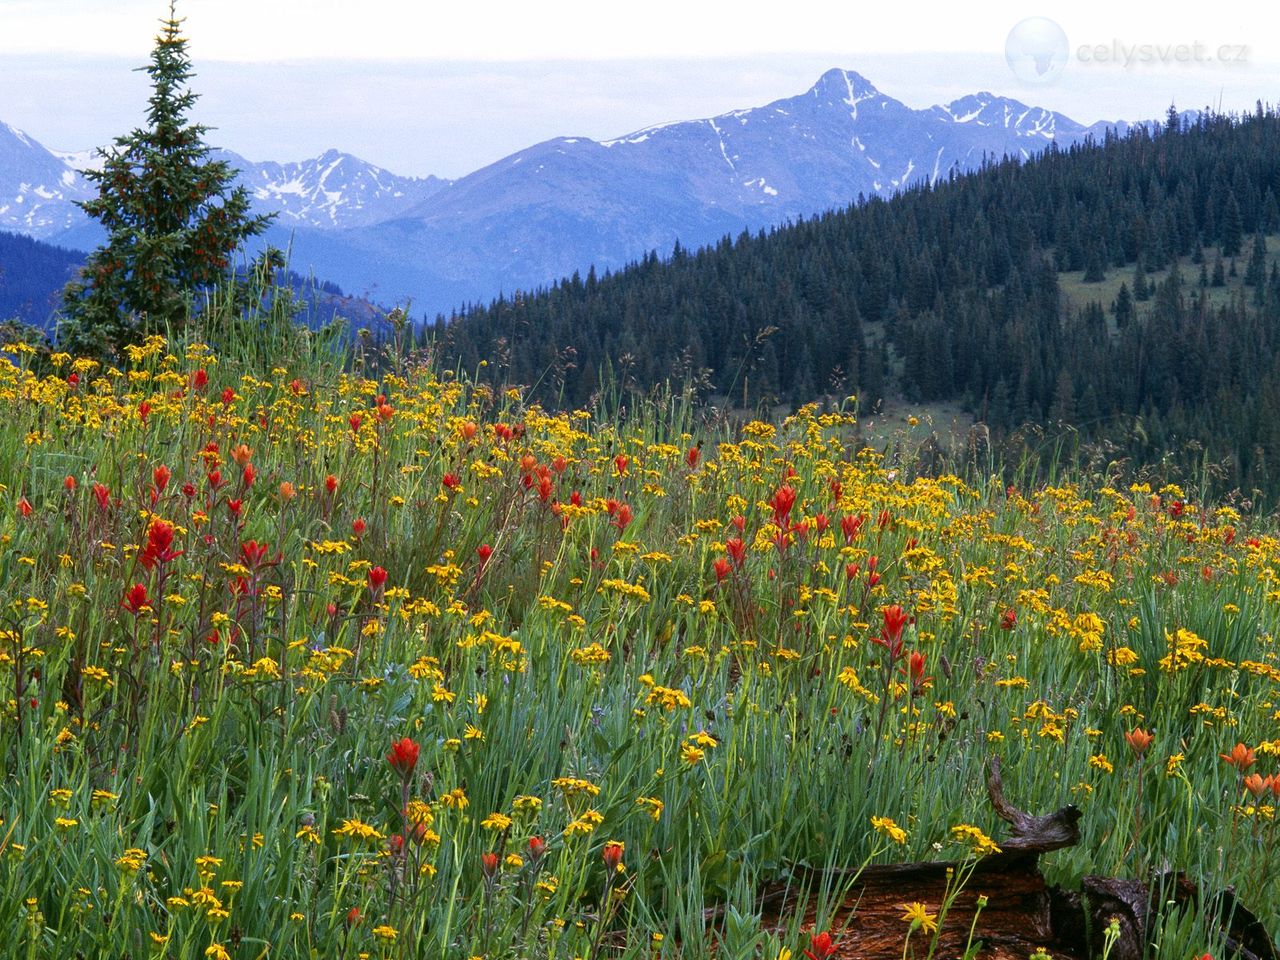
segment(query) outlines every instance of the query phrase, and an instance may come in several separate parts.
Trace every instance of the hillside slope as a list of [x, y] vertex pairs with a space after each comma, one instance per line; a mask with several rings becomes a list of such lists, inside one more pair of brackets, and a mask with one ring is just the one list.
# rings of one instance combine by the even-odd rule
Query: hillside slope
[[[1280, 119], [1273, 111], [1245, 117], [1172, 118], [1165, 128], [1044, 153], [1023, 163], [1004, 161], [944, 184], [916, 186], [895, 197], [675, 257], [667, 264], [652, 256], [612, 277], [571, 278], [539, 293], [505, 299], [435, 328], [443, 349], [466, 369], [488, 359], [499, 375], [539, 387], [540, 395], [555, 402], [583, 403], [607, 366], [640, 388], [665, 381], [704, 380], [709, 391], [747, 402], [808, 400], [827, 390], [859, 391], [866, 403], [892, 393], [914, 401], [957, 400], [1000, 432], [1030, 423], [1068, 423], [1118, 445], [1115, 452], [1149, 461], [1195, 441], [1223, 461], [1229, 481], [1272, 488], [1280, 479], [1280, 276], [1269, 257], [1264, 236], [1280, 231]], [[1119, 271], [1126, 272], [1125, 297], [1087, 294]], [[1234, 296], [1216, 292], [1212, 275], [1220, 259], [1224, 278], [1238, 274]], [[1177, 259], [1205, 261], [1206, 276], [1171, 268]], [[1058, 272], [1075, 276], [1073, 297], [1064, 299]]]

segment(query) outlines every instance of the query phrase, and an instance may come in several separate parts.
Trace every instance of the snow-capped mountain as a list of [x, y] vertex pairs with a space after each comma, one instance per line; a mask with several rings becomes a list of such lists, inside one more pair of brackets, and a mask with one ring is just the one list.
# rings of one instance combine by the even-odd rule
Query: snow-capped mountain
[[293, 255], [352, 289], [366, 289], [376, 281], [382, 294], [414, 295], [416, 304], [434, 309], [548, 283], [594, 264], [598, 271], [618, 268], [654, 249], [666, 255], [678, 239], [686, 249], [847, 205], [859, 197], [886, 196], [921, 182], [938, 183], [954, 171], [973, 169], [986, 157], [1030, 157], [1051, 143], [1070, 144], [1110, 127], [1124, 133], [1127, 123], [1082, 125], [1064, 116], [984, 92], [918, 111], [884, 94], [856, 72], [829, 70], [805, 94], [707, 119], [658, 125], [600, 142], [581, 137], [559, 138], [530, 147], [467, 176], [375, 230], [347, 231], [324, 237], [298, 233]]
[[89, 198], [87, 184], [66, 162], [20, 131], [0, 121], [0, 229], [21, 233], [38, 238], [53, 238], [82, 221], [82, 215], [73, 202]]
[[[213, 155], [240, 171], [237, 183], [244, 185], [252, 197], [254, 212], [277, 212], [279, 226], [336, 229], [368, 226], [398, 215], [449, 185], [449, 181], [434, 177], [418, 178], [399, 176], [346, 153], [330, 150], [318, 157], [296, 162], [252, 162], [230, 151], [215, 151]], [[75, 204], [97, 194], [81, 171], [101, 168], [102, 158], [94, 151], [64, 152], [50, 151], [22, 132], [0, 122], [0, 228], [87, 249], [98, 242], [97, 232]]]
[[[296, 163], [255, 162], [227, 153], [260, 212], [280, 213], [264, 240], [292, 249], [292, 266], [385, 302], [413, 297], [415, 308], [446, 311], [459, 303], [540, 285], [577, 271], [617, 269], [653, 250], [666, 254], [678, 240], [686, 249], [848, 205], [861, 197], [886, 196], [921, 183], [935, 184], [988, 158], [1029, 157], [1053, 143], [1068, 145], [1110, 128], [1124, 134], [1128, 123], [1082, 125], [1061, 114], [984, 92], [918, 111], [881, 92], [856, 72], [833, 68], [801, 95], [711, 118], [662, 124], [605, 141], [566, 136], [535, 145], [454, 181], [400, 177], [337, 150]], [[0, 227], [86, 249], [97, 243], [96, 229], [73, 205], [89, 193], [76, 169], [85, 157], [52, 154], [26, 136], [0, 124]]]
[[220, 151], [219, 156], [241, 172], [238, 181], [250, 191], [256, 212], [279, 212], [278, 226], [302, 226], [329, 229], [370, 226], [402, 214], [449, 185], [450, 181], [435, 177], [415, 178], [398, 176], [351, 155], [330, 149], [317, 158], [296, 162], [253, 162], [228, 151]]

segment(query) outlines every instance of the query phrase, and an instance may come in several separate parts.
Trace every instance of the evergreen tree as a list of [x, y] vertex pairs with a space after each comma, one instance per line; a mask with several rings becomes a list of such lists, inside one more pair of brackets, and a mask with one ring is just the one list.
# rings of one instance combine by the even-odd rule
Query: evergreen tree
[[1088, 283], [1095, 283], [1105, 281], [1105, 275], [1102, 257], [1096, 245], [1090, 247], [1087, 257], [1083, 282]]
[[1240, 207], [1234, 192], [1228, 196], [1221, 231], [1220, 243], [1223, 257], [1233, 258], [1240, 252], [1243, 240], [1243, 222]]
[[197, 98], [186, 86], [193, 74], [174, 0], [145, 70], [152, 84], [145, 126], [115, 140], [114, 148], [98, 150], [104, 167], [83, 175], [98, 188], [98, 196], [79, 205], [109, 233], [105, 245], [92, 252], [80, 277], [64, 289], [64, 322], [59, 339], [70, 349], [92, 352], [119, 347], [141, 334], [185, 321], [189, 295], [227, 276], [233, 252], [244, 240], [263, 231], [271, 218], [249, 215], [249, 196], [243, 187], [230, 188], [236, 173], [225, 161], [209, 159], [210, 148], [202, 141], [208, 127], [188, 121], [187, 115]]
[[1113, 315], [1117, 329], [1122, 330], [1132, 322], [1134, 314], [1133, 300], [1126, 284], [1122, 282], [1121, 286], [1113, 305]]
[[1142, 255], [1140, 254], [1135, 266], [1133, 285], [1134, 283], [1134, 288], [1133, 297], [1139, 302], [1144, 302], [1149, 299], [1151, 294], [1148, 284], [1147, 275], [1144, 266]]
[[1264, 237], [1260, 229], [1255, 235], [1249, 260], [1244, 274], [1243, 283], [1247, 286], [1261, 286], [1266, 278], [1266, 246]]

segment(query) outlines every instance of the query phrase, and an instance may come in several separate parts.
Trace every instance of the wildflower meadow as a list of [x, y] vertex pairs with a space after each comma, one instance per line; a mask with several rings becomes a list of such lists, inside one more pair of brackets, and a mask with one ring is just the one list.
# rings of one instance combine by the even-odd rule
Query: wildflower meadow
[[[1181, 490], [1068, 473], [1049, 486], [994, 473], [919, 476], [908, 459], [857, 442], [855, 404], [803, 407], [784, 420], [733, 425], [675, 400], [600, 404], [587, 411], [553, 412], [417, 357], [359, 364], [347, 352], [300, 349], [265, 361], [154, 335], [116, 367], [10, 344], [0, 365], [0, 751], [0, 934], [12, 958], [696, 958], [833, 956], [857, 910], [843, 895], [862, 865], [952, 859], [959, 879], [981, 890], [971, 865], [998, 852], [1003, 828], [986, 799], [984, 765], [1000, 757], [1007, 794], [1028, 811], [1080, 808], [1081, 843], [1043, 858], [1050, 880], [1182, 870], [1212, 888], [1237, 887], [1273, 934], [1280, 926], [1276, 807], [1280, 799], [1279, 535], [1268, 521]], [[1160, 957], [1227, 956], [1207, 925], [1173, 916]], [[902, 903], [903, 952], [922, 957], [946, 916], [942, 902]], [[762, 891], [789, 887], [788, 910], [762, 911]]]

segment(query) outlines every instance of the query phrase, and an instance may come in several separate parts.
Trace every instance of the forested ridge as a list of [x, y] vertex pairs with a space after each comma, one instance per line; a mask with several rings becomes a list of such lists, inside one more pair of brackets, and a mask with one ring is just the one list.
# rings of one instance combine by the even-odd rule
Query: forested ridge
[[47, 244], [22, 235], [0, 231], [0, 320], [18, 319], [30, 323], [42, 322], [57, 303], [59, 290], [73, 277], [83, 261], [83, 254]]
[[865, 410], [887, 395], [917, 403], [957, 401], [1001, 437], [1028, 423], [1071, 426], [1083, 437], [1110, 440], [1135, 461], [1197, 456], [1197, 442], [1224, 466], [1228, 484], [1272, 490], [1280, 485], [1280, 276], [1266, 238], [1280, 230], [1280, 114], [1260, 105], [1252, 115], [1170, 116], [1162, 127], [1043, 154], [1026, 162], [1003, 160], [932, 187], [920, 186], [889, 200], [873, 199], [809, 220], [662, 259], [654, 254], [614, 275], [575, 277], [531, 294], [517, 294], [437, 320], [431, 331], [447, 361], [507, 382], [529, 384], [541, 400], [561, 406], [582, 405], [599, 388], [602, 372], [640, 390], [659, 383], [692, 384], [735, 403], [804, 402], [828, 391], [856, 392]]

